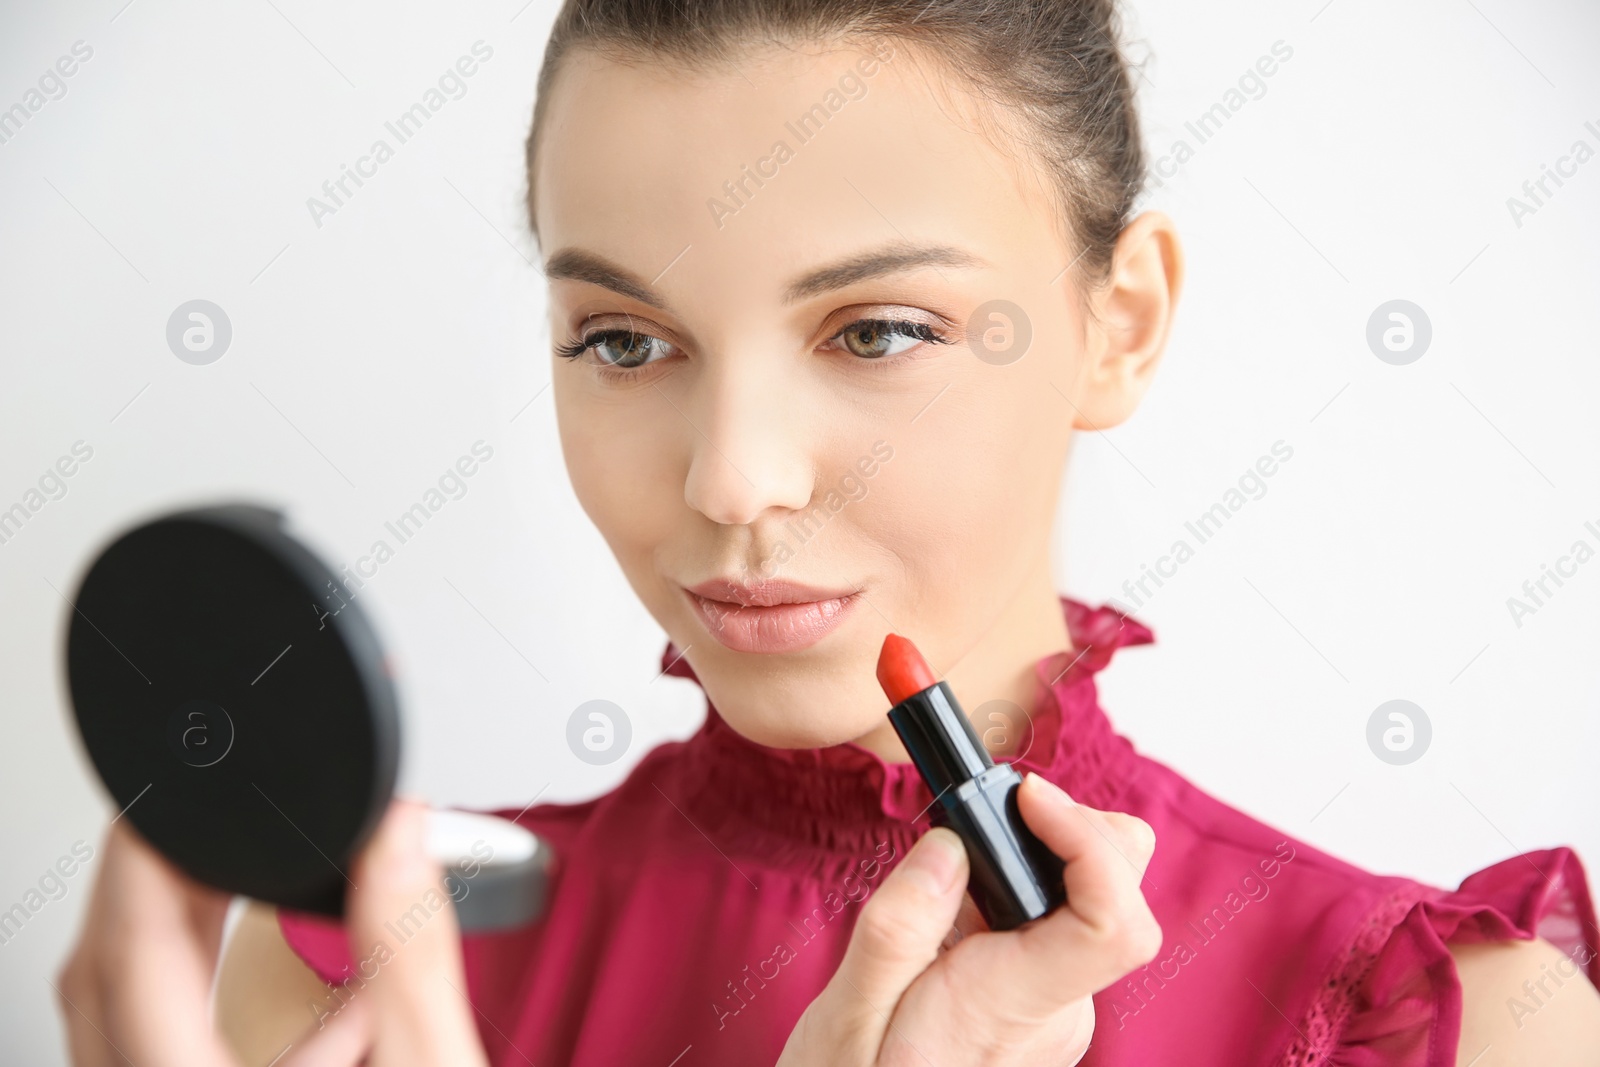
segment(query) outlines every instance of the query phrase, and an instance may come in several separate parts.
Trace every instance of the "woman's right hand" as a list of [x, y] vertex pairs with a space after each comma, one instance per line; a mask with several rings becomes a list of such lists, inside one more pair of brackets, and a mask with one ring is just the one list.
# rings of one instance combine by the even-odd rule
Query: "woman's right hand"
[[[213, 1027], [208, 1008], [229, 897], [185, 877], [124, 822], [109, 829], [84, 929], [56, 984], [74, 1063], [82, 1067], [110, 1067], [127, 1063], [168, 1067], [238, 1067], [238, 1059]], [[359, 954], [380, 964], [371, 980], [324, 1026], [299, 1038], [274, 1061], [276, 1067], [417, 1067], [487, 1065], [467, 999], [455, 910], [447, 906], [393, 952]], [[399, 918], [428, 893], [445, 894], [441, 870], [424, 850], [425, 808], [397, 799], [353, 866], [345, 914], [353, 947], [392, 942], [385, 924]]]
[[962, 908], [969, 867], [964, 847], [953, 831], [937, 827], [920, 839], [862, 908], [839, 970], [795, 1025], [779, 1062], [780, 1067], [909, 1067], [915, 1065], [1006, 1064], [1073, 1067], [1087, 1051], [1095, 1024], [1092, 995], [1153, 958], [1162, 944], [1162, 933], [1139, 888], [1154, 847], [1154, 831], [1138, 817], [1079, 806], [1055, 785], [1030, 772], [1017, 793], [1022, 816], [1038, 838], [1064, 860], [1068, 904], [1012, 932], [985, 931], [972, 909], [959, 925], [978, 929], [946, 950], [941, 947]]

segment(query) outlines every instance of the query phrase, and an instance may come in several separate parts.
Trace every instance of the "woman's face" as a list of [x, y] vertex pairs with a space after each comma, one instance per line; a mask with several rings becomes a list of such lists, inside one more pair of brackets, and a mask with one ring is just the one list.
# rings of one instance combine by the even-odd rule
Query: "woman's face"
[[[941, 675], [966, 662], [995, 664], [1013, 680], [1018, 668], [1001, 647], [1046, 615], [1052, 647], [1029, 649], [1030, 659], [1066, 645], [1050, 573], [1050, 532], [1072, 428], [1111, 425], [1126, 415], [1142, 385], [1107, 369], [1105, 331], [1085, 320], [1069, 266], [1078, 252], [1059, 235], [1054, 197], [1041, 172], [990, 143], [996, 120], [958, 87], [938, 91], [904, 45], [754, 52], [735, 69], [693, 73], [657, 64], [621, 64], [581, 51], [567, 57], [548, 104], [538, 157], [535, 210], [550, 287], [554, 393], [565, 460], [578, 497], [645, 605], [684, 653], [718, 710], [744, 735], [770, 746], [811, 747], [881, 735], [887, 704], [874, 677], [875, 660], [886, 632], [910, 636]], [[965, 693], [969, 708], [994, 694]]]

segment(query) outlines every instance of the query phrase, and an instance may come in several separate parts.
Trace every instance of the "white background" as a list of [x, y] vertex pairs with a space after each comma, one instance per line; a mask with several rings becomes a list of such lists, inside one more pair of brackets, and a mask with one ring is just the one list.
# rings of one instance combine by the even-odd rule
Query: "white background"
[[[1146, 202], [1177, 217], [1191, 270], [1166, 366], [1145, 406], [1126, 427], [1081, 438], [1062, 512], [1062, 588], [1091, 603], [1115, 596], [1281, 438], [1295, 453], [1252, 501], [1137, 613], [1158, 632], [1156, 647], [1125, 651], [1101, 678], [1105, 707], [1137, 745], [1242, 809], [1362, 866], [1446, 885], [1513, 852], [1569, 843], [1600, 871], [1595, 762], [1600, 746], [1600, 561], [1589, 563], [1519, 628], [1505, 602], [1600, 520], [1595, 293], [1600, 291], [1600, 160], [1589, 162], [1518, 228], [1505, 201], [1600, 123], [1600, 10], [1576, 0], [1351, 0], [1206, 4], [1143, 2], [1131, 27], [1152, 157], [1161, 155], [1279, 39], [1294, 50], [1255, 98]], [[158, 510], [227, 496], [287, 504], [301, 532], [337, 562], [351, 562], [479, 438], [494, 457], [362, 593], [401, 664], [409, 720], [404, 785], [437, 801], [480, 807], [588, 797], [612, 787], [653, 743], [692, 732], [702, 715], [698, 688], [656, 676], [663, 635], [637, 603], [567, 486], [555, 438], [541, 281], [522, 219], [522, 143], [553, 3], [357, 4], [104, 0], [0, 14], [0, 108], [11, 106], [79, 39], [94, 55], [0, 152], [0, 508], [9, 507], [80, 438], [95, 454], [1, 552], [0, 910], [11, 906], [78, 838], [97, 844], [112, 811], [76, 746], [58, 667], [69, 593], [92, 552], [115, 527]], [[63, 1058], [49, 985], [87, 900], [94, 863], [0, 951], [0, 1024], [9, 1063], [51, 1064]], [[306, 202], [480, 38], [494, 58], [335, 215], [314, 226]], [[635, 745], [623, 761], [595, 769], [572, 757], [563, 735], [572, 708], [599, 696], [628, 709]], [[1432, 718], [1433, 746], [1417, 764], [1389, 767], [1367, 750], [1366, 719], [1389, 698], [1415, 700]], [[194, 297], [218, 302], [233, 321], [232, 348], [211, 366], [182, 364], [165, 346], [167, 316]], [[1368, 315], [1394, 297], [1419, 303], [1433, 322], [1432, 348], [1409, 367], [1380, 363], [1364, 341]]]

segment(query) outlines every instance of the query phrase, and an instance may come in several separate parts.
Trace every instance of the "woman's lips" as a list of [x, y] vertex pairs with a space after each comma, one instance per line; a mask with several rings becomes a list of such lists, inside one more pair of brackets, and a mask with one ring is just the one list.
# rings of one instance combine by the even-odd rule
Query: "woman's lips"
[[752, 587], [724, 581], [711, 581], [685, 590], [691, 604], [712, 637], [734, 651], [768, 654], [803, 650], [817, 643], [841, 621], [858, 598], [855, 593], [834, 594], [785, 583], [772, 583]]

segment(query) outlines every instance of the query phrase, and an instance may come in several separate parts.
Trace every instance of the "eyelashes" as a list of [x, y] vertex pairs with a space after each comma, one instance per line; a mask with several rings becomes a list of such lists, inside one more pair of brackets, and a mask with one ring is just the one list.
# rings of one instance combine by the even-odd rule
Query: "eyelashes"
[[952, 343], [928, 323], [908, 320], [870, 318], [854, 321], [829, 339], [829, 344], [842, 343], [847, 351], [858, 358], [876, 362], [899, 354], [910, 349], [912, 345], [894, 347], [890, 350], [869, 354], [856, 350], [856, 344], [869, 348], [881, 340], [896, 338], [931, 344]]
[[[871, 317], [854, 320], [830, 337], [822, 348], [845, 351], [856, 362], [878, 365], [901, 363], [897, 357], [921, 344], [953, 344], [953, 340], [928, 323], [915, 320]], [[555, 353], [566, 360], [577, 360], [592, 350], [596, 355], [589, 361], [604, 375], [626, 377], [638, 369], [661, 360], [678, 351], [677, 346], [644, 331], [625, 327], [608, 327], [595, 330], [557, 346]]]
[[626, 328], [606, 328], [591, 332], [584, 337], [557, 347], [557, 354], [566, 359], [576, 359], [591, 349], [599, 353], [602, 348], [621, 342], [625, 344], [625, 350], [609, 358], [603, 355], [596, 356], [600, 366], [608, 368], [618, 367], [632, 369], [653, 361], [657, 352], [670, 353], [675, 347], [652, 335]]

